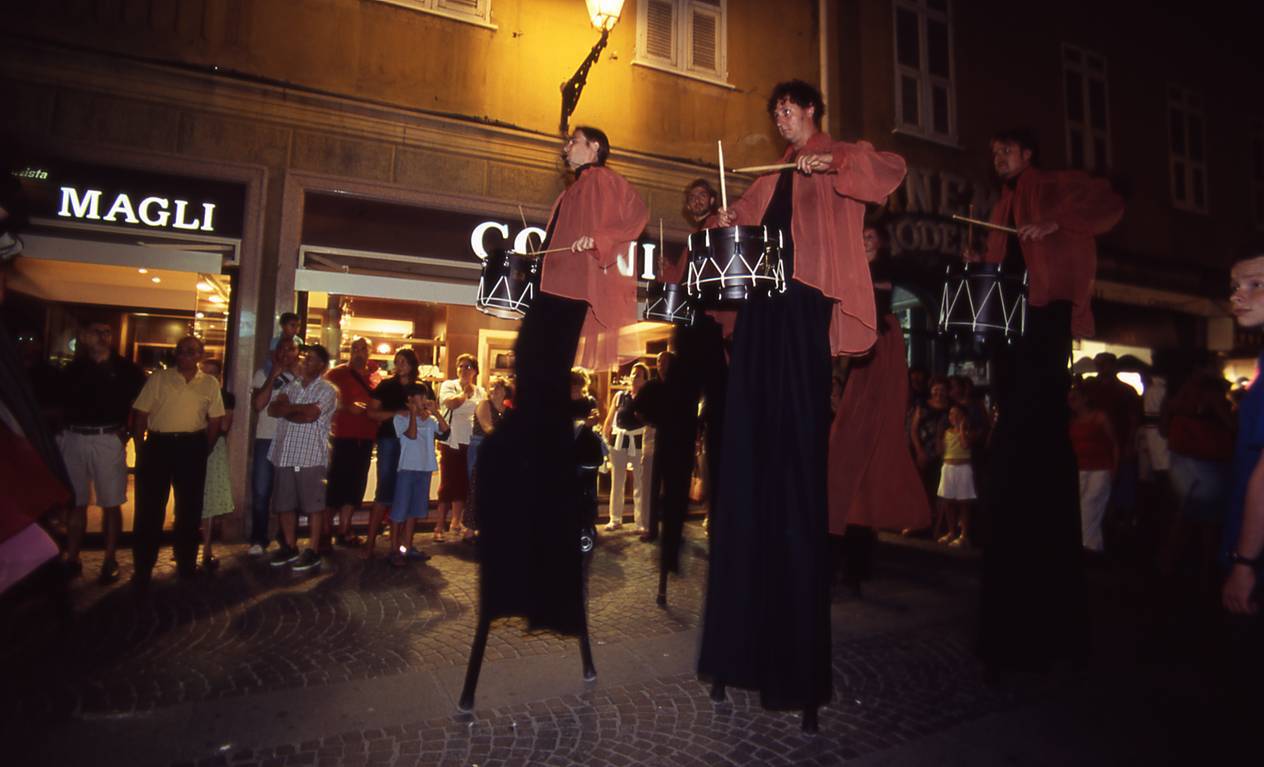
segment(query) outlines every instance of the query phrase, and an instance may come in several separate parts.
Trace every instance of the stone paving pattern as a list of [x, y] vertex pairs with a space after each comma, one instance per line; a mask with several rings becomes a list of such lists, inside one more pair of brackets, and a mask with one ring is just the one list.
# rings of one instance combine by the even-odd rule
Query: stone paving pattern
[[[693, 674], [656, 675], [650, 666], [636, 682], [616, 685], [593, 683], [582, 694], [547, 697], [522, 704], [480, 707], [471, 715], [457, 714], [376, 729], [356, 729], [298, 742], [239, 743], [176, 763], [194, 765], [581, 765], [832, 765], [880, 752], [1040, 699], [1061, 684], [1055, 676], [1020, 689], [987, 687], [970, 649], [975, 583], [969, 558], [919, 554], [886, 557], [879, 577], [860, 601], [840, 590], [834, 600], [834, 703], [821, 710], [820, 735], [801, 734], [796, 713], [764, 712], [753, 694], [729, 688], [727, 701], [717, 704]], [[313, 575], [273, 569], [234, 544], [219, 547], [224, 566], [215, 576], [179, 582], [169, 559], [162, 562], [149, 598], [138, 600], [126, 584], [131, 562], [123, 556], [123, 581], [111, 587], [94, 584], [100, 555], [85, 557], [85, 576], [69, 591], [76, 617], [68, 626], [59, 623], [46, 600], [10, 598], [0, 604], [0, 677], [10, 681], [0, 691], [0, 721], [53, 734], [92, 719], [138, 716], [193, 702], [240, 699], [281, 690], [307, 689], [316, 697], [325, 686], [355, 680], [374, 682], [423, 669], [464, 668], [474, 627], [477, 582], [473, 548], [460, 543], [434, 544], [422, 544], [435, 557], [428, 563], [395, 570], [382, 559], [364, 563], [356, 552], [339, 550]], [[671, 579], [669, 608], [654, 606], [657, 550], [625, 532], [604, 535], [591, 564], [589, 626], [599, 672], [604, 648], [697, 631], [705, 572], [705, 534], [690, 522], [681, 577]], [[527, 634], [519, 621], [494, 623], [483, 671], [486, 680], [501, 660], [575, 654], [575, 641], [545, 632]], [[118, 752], [100, 763], [127, 763]]]

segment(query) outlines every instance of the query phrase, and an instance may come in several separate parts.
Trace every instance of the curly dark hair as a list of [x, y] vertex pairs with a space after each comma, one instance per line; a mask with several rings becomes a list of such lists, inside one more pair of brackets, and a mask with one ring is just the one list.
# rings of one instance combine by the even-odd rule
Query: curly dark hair
[[779, 83], [775, 86], [767, 102], [767, 110], [770, 115], [774, 113], [777, 105], [783, 98], [804, 109], [814, 107], [813, 119], [819, 129], [825, 110], [825, 105], [820, 91], [814, 86], [804, 81], [798, 79]]

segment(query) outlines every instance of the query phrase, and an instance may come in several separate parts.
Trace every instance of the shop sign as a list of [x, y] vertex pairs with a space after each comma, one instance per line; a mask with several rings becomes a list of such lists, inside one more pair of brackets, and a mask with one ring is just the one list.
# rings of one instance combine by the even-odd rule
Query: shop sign
[[125, 192], [116, 194], [103, 216], [101, 212], [103, 191], [99, 189], [82, 189], [71, 186], [60, 186], [60, 205], [57, 213], [58, 217], [92, 221], [118, 222], [143, 225], [150, 228], [208, 232], [215, 233], [214, 221], [215, 203], [205, 202], [191, 204], [188, 200], [154, 196], [146, 196], [138, 202], [134, 202], [131, 195]]
[[[630, 242], [626, 252], [619, 254], [616, 260], [618, 271], [623, 276], [632, 278], [636, 269], [638, 245], [641, 252], [642, 272], [638, 278], [645, 280], [655, 280], [655, 252], [658, 244], [650, 242]], [[501, 242], [509, 242], [511, 231], [510, 225], [495, 221], [484, 221], [475, 226], [470, 235], [470, 246], [476, 256], [482, 261], [488, 258], [488, 233], [496, 232]], [[519, 253], [525, 253], [537, 248], [547, 235], [546, 230], [536, 226], [525, 226], [512, 239], [512, 251]]]
[[[952, 214], [970, 215], [972, 206], [973, 217], [986, 220], [998, 197], [998, 191], [990, 184], [980, 184], [957, 174], [946, 171], [910, 167], [901, 188], [887, 199], [883, 221], [893, 256], [918, 254], [958, 258], [965, 245], [967, 226], [951, 219]], [[976, 226], [976, 248], [982, 242], [982, 231]]]
[[200, 179], [56, 160], [51, 162], [26, 165], [13, 172], [28, 199], [31, 216], [60, 221], [71, 221], [129, 228], [236, 238], [241, 236], [244, 218], [245, 190], [241, 184], [207, 179]]

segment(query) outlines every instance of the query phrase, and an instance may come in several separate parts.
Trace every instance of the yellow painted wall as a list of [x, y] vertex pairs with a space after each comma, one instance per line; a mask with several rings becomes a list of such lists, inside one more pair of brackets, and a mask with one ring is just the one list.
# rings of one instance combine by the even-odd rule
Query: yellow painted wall
[[[21, 35], [153, 60], [211, 68], [400, 107], [426, 109], [500, 122], [537, 132], [556, 133], [560, 114], [560, 84], [569, 78], [597, 39], [582, 0], [493, 0], [493, 30], [375, 0], [82, 0], [74, 4], [23, 0], [29, 20]], [[773, 83], [795, 77], [814, 81], [819, 71], [814, 0], [729, 0], [727, 46], [730, 89], [634, 65], [638, 1], [627, 0], [622, 17], [591, 76], [571, 124], [592, 123], [607, 130], [615, 146], [677, 158], [715, 162], [715, 139], [723, 139], [731, 164], [768, 161], [780, 153], [763, 105]]]

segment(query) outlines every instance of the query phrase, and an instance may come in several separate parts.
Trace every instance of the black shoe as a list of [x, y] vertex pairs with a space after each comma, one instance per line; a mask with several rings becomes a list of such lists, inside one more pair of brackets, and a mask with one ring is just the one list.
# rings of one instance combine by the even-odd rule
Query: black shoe
[[301, 555], [297, 557], [292, 566], [293, 570], [299, 572], [305, 571], [320, 567], [321, 563], [320, 556], [313, 550], [309, 548], [303, 551]]
[[182, 580], [191, 580], [197, 577], [200, 573], [200, 571], [196, 564], [189, 566], [177, 566], [177, 575]]
[[119, 568], [115, 560], [108, 559], [103, 562], [100, 574], [98, 580], [98, 584], [110, 584], [116, 582], [120, 576]]
[[74, 578], [80, 576], [82, 573], [83, 568], [81, 560], [75, 559], [77, 560], [67, 560], [62, 563], [63, 572], [67, 578]]
[[360, 548], [363, 544], [363, 540], [353, 534], [345, 536], [338, 534], [334, 540], [336, 545], [347, 548]]
[[411, 560], [415, 560], [424, 562], [429, 560], [432, 556], [414, 547], [413, 547], [401, 552], [405, 558]]
[[296, 548], [283, 545], [270, 559], [270, 565], [273, 567], [282, 567], [290, 564], [299, 558], [299, 552]]
[[207, 574], [211, 574], [217, 571], [221, 562], [215, 556], [204, 556], [202, 562], [202, 568]]

